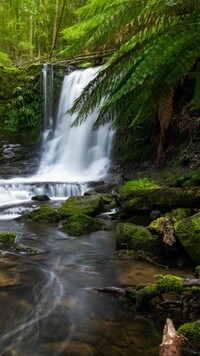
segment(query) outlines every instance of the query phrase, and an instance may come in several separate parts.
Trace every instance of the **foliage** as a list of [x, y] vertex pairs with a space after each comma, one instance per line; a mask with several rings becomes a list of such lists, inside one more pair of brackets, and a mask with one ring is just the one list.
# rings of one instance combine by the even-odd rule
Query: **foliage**
[[1, 52], [0, 50], [0, 66], [11, 66], [11, 61], [7, 53]]
[[5, 128], [12, 132], [19, 132], [25, 130], [30, 129], [36, 132], [40, 126], [41, 122], [41, 107], [42, 103], [41, 100], [40, 80], [36, 77], [30, 75], [27, 79], [26, 87], [24, 88], [20, 87], [16, 87], [13, 91], [13, 96], [14, 98], [9, 101], [7, 105], [8, 110], [7, 115], [5, 122]]
[[86, 0], [54, 0], [56, 1], [46, 0], [42, 1], [38, 0], [14, 0], [10, 1], [0, 0], [0, 21], [1, 25], [0, 32], [0, 46], [1, 50], [9, 55], [14, 64], [20, 65], [24, 62], [42, 58], [49, 58], [57, 48], [61, 50], [63, 45], [63, 41], [61, 38], [60, 31], [67, 26], [72, 25], [76, 19], [74, 12], [77, 8], [85, 4]]
[[96, 107], [100, 107], [98, 119], [96, 125], [112, 119], [113, 125], [118, 127], [127, 121], [132, 127], [147, 122], [153, 111], [158, 108], [160, 103], [170, 92], [172, 88], [192, 69], [199, 59], [200, 43], [199, 39], [200, 21], [200, 0], [118, 0], [107, 1], [103, 0], [90, 0], [86, 5], [78, 10], [77, 14], [80, 18], [80, 22], [63, 31], [64, 38], [70, 42], [69, 46], [62, 52], [66, 55], [73, 55], [82, 51], [83, 45], [86, 51], [103, 46], [103, 48], [110, 47], [117, 49], [105, 66], [99, 70], [98, 74], [88, 85], [77, 100], [71, 111], [73, 113], [79, 111], [76, 123], [85, 119], [89, 112]]

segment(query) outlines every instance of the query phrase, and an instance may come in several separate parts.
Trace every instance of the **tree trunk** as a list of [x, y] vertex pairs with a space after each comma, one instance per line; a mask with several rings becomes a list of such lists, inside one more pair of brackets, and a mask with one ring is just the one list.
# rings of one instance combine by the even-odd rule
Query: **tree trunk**
[[177, 332], [174, 327], [173, 321], [171, 319], [167, 319], [166, 322], [163, 333], [163, 338], [161, 346], [160, 344], [160, 349], [159, 356], [181, 356], [183, 351], [184, 346], [186, 346], [188, 340], [182, 335], [178, 333]]
[[[57, 18], [55, 18], [55, 26], [54, 30], [55, 30], [53, 41], [52, 47], [50, 55], [50, 59], [52, 57], [54, 49], [56, 48], [58, 37], [59, 32], [63, 16], [65, 7], [66, 5], [66, 1], [68, 0], [64, 0], [63, 3], [60, 15], [58, 22], [58, 24], [57, 22]], [[56, 22], [57, 24], [57, 28], [56, 26]], [[57, 1], [58, 3], [58, 0]]]

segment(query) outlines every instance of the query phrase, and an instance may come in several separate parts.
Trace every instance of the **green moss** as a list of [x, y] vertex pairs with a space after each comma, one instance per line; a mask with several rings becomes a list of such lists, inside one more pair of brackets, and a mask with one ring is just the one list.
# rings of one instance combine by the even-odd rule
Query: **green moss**
[[83, 214], [91, 216], [94, 216], [98, 214], [102, 211], [104, 210], [104, 205], [101, 196], [97, 195], [93, 195], [91, 196], [79, 196], [71, 197], [57, 209], [58, 212], [62, 218], [66, 218], [74, 214]]
[[17, 234], [14, 232], [0, 232], [0, 243], [8, 245], [13, 245], [15, 241]]
[[45, 204], [40, 207], [40, 208], [30, 212], [26, 213], [17, 219], [19, 220], [30, 221], [41, 222], [39, 223], [51, 222], [49, 223], [58, 222], [60, 219], [60, 217], [57, 211], [50, 206], [50, 205]]
[[162, 236], [163, 238], [168, 233], [172, 235], [173, 237], [174, 229], [174, 224], [178, 221], [183, 219], [187, 217], [191, 214], [191, 209], [177, 208], [168, 213], [165, 214], [157, 219], [152, 221], [148, 227], [149, 231], [156, 233]]
[[173, 275], [168, 275], [164, 276], [162, 275], [158, 275], [156, 278], [156, 289], [159, 294], [170, 292], [181, 293], [183, 289], [183, 283], [181, 278]]
[[158, 275], [156, 278], [157, 280], [155, 284], [150, 283], [145, 285], [141, 284], [137, 285], [135, 293], [136, 303], [137, 306], [142, 306], [149, 302], [153, 298], [165, 293], [173, 292], [178, 294], [182, 292], [183, 289], [182, 278], [171, 275], [162, 276], [164, 275]]
[[198, 349], [199, 349], [200, 345], [200, 323], [199, 321], [195, 321], [197, 322], [186, 323], [180, 326], [177, 331], [181, 334], [188, 338], [189, 342], [194, 349], [194, 347]]
[[78, 236], [92, 232], [92, 231], [96, 231], [101, 230], [105, 228], [105, 225], [96, 219], [93, 218], [84, 214], [75, 214], [70, 217], [67, 220], [63, 221], [63, 227], [60, 229], [65, 232], [66, 232], [71, 236]]
[[151, 283], [147, 284], [146, 284], [144, 288], [137, 289], [136, 292], [135, 296], [136, 300], [136, 306], [140, 307], [144, 305], [149, 302], [152, 298], [156, 297], [159, 294], [156, 288], [156, 285], [154, 284], [149, 284]]
[[197, 213], [197, 214], [177, 222], [174, 226], [176, 238], [180, 241], [186, 251], [193, 260], [197, 265], [200, 264], [200, 213]]
[[128, 223], [121, 223], [117, 225], [116, 232], [116, 243], [118, 248], [126, 248], [136, 250], [140, 250], [147, 251], [153, 253], [160, 253], [162, 249], [162, 244], [157, 236], [153, 236], [145, 227]]
[[120, 187], [120, 192], [127, 192], [136, 190], [141, 189], [153, 189], [160, 188], [156, 183], [145, 178], [142, 179], [134, 180], [126, 182], [123, 186]]

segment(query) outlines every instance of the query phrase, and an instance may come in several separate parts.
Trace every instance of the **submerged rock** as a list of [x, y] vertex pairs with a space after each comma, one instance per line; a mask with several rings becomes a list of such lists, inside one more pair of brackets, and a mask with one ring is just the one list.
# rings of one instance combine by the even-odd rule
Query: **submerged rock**
[[175, 233], [176, 238], [180, 241], [183, 246], [185, 250], [191, 258], [197, 265], [200, 264], [200, 213], [198, 213], [194, 215], [180, 221], [179, 221], [174, 225]]
[[139, 250], [145, 251], [156, 254], [161, 253], [163, 247], [162, 243], [158, 237], [151, 234], [148, 230], [148, 229], [142, 226], [136, 225], [129, 223], [119, 223], [117, 226], [116, 230], [117, 234], [116, 239], [116, 244], [118, 248], [123, 248], [132, 249], [136, 251]]
[[18, 218], [16, 219], [18, 220], [31, 221], [43, 223], [49, 222], [50, 223], [57, 222], [60, 220], [60, 216], [57, 211], [58, 210], [53, 209], [50, 205], [44, 204], [39, 208], [30, 212], [26, 213]]
[[0, 256], [4, 256], [11, 253], [16, 253], [26, 255], [34, 255], [44, 253], [44, 251], [42, 251], [33, 247], [29, 246], [19, 243], [16, 241], [17, 233], [15, 232], [0, 232]]
[[66, 218], [74, 214], [85, 214], [90, 216], [94, 216], [97, 215], [103, 211], [105, 211], [103, 199], [100, 195], [90, 195], [86, 196], [77, 196], [71, 197], [57, 209], [58, 212], [62, 218]]
[[61, 230], [68, 233], [68, 235], [73, 236], [78, 236], [86, 234], [95, 231], [101, 230], [105, 228], [105, 225], [101, 222], [96, 219], [93, 218], [84, 214], [75, 214], [70, 217], [67, 220], [63, 221], [63, 227], [59, 230]]

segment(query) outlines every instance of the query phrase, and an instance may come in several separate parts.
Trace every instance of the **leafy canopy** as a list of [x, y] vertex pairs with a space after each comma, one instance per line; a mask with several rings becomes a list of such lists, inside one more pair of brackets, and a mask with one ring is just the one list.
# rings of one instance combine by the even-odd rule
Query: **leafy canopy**
[[199, 61], [200, 45], [200, 0], [89, 0], [86, 5], [77, 10], [80, 21], [73, 26], [63, 31], [63, 38], [68, 41], [68, 47], [61, 53], [65, 55], [72, 55], [85, 51], [103, 48], [111, 48], [116, 50], [109, 60], [99, 71], [97, 75], [88, 85], [77, 100], [71, 110], [72, 114], [78, 111], [78, 116], [75, 123], [79, 123], [84, 120], [90, 111], [99, 106], [99, 115], [96, 125], [111, 119], [114, 126], [118, 127], [126, 121], [131, 127], [149, 120], [149, 115], [158, 107], [161, 100], [169, 94], [170, 88], [175, 86]]

